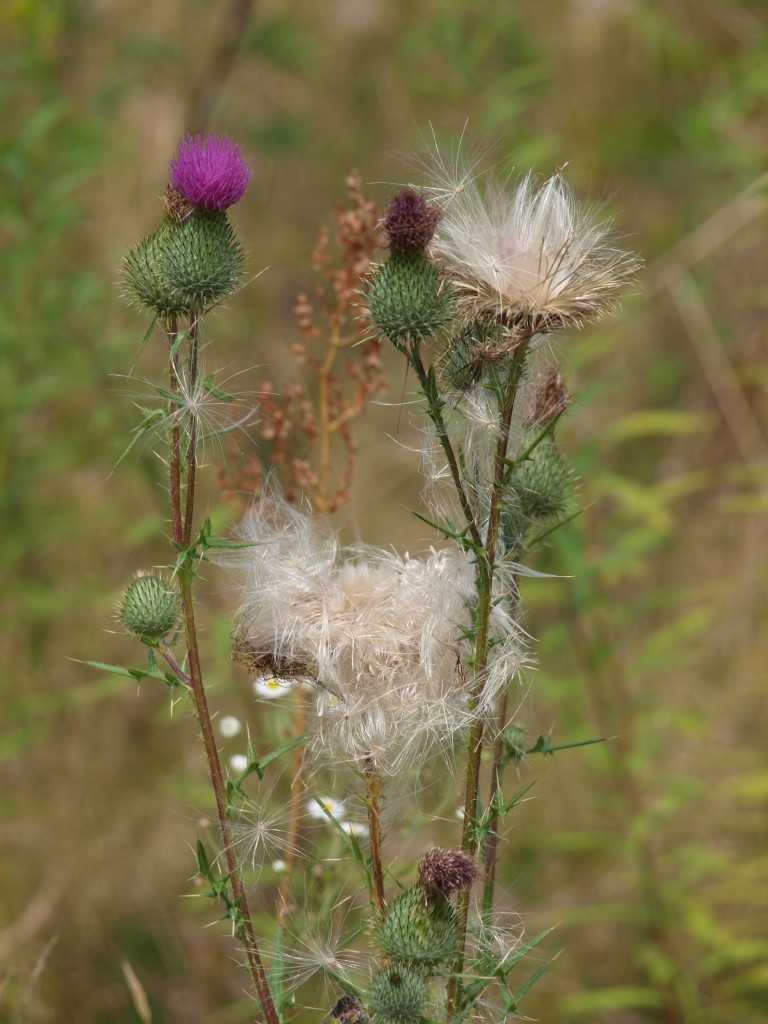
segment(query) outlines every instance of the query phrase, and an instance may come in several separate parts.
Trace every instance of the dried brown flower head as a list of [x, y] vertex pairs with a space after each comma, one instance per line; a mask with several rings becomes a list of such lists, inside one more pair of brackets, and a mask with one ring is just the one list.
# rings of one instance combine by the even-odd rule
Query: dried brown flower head
[[461, 851], [438, 847], [434, 847], [420, 858], [418, 868], [419, 878], [426, 892], [435, 894], [439, 893], [445, 896], [471, 885], [477, 873], [477, 863], [471, 856]]

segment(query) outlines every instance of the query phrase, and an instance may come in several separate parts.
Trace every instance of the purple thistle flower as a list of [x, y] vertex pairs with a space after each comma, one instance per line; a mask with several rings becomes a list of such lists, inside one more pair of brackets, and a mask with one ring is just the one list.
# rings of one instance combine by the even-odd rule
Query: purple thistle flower
[[240, 147], [227, 136], [218, 136], [213, 133], [207, 133], [204, 138], [200, 135], [188, 135], [180, 141], [177, 156], [170, 161], [171, 184], [191, 203], [206, 210], [222, 211], [238, 201], [244, 193], [252, 177], [252, 171], [243, 158]]

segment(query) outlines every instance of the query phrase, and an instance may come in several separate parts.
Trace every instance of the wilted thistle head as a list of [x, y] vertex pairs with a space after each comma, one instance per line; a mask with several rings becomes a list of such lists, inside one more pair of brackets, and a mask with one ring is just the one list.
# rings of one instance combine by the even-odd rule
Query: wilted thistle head
[[430, 250], [453, 279], [467, 321], [494, 321], [506, 327], [511, 341], [595, 319], [614, 306], [619, 291], [639, 268], [640, 260], [615, 246], [607, 222], [598, 220], [594, 211], [581, 209], [560, 173], [541, 183], [530, 173], [512, 186], [491, 177], [480, 179], [469, 174], [450, 182], [442, 171], [434, 191], [448, 198]]
[[477, 864], [473, 857], [459, 850], [452, 850], [434, 846], [420, 858], [418, 866], [419, 879], [427, 893], [445, 896], [471, 885], [477, 873]]
[[572, 401], [564, 379], [557, 367], [552, 367], [545, 373], [539, 374], [531, 383], [531, 392], [526, 417], [530, 422], [541, 425], [547, 425], [566, 410]]
[[393, 196], [388, 205], [383, 224], [387, 237], [389, 248], [394, 252], [410, 252], [425, 248], [431, 240], [442, 213], [439, 207], [428, 202], [423, 193], [407, 185]]
[[128, 632], [136, 636], [151, 640], [159, 640], [173, 630], [178, 624], [180, 612], [180, 601], [178, 593], [168, 588], [164, 582], [155, 574], [141, 572], [136, 574], [126, 590], [118, 610], [119, 617]]
[[171, 185], [189, 202], [205, 210], [221, 212], [238, 201], [243, 195], [252, 177], [252, 171], [243, 158], [240, 147], [226, 135], [218, 136], [209, 132], [205, 136], [188, 134], [179, 144], [177, 155], [170, 162]]
[[[473, 562], [465, 553], [452, 548], [419, 560], [368, 546], [339, 551], [335, 541], [302, 512], [273, 499], [256, 507], [243, 523], [239, 534], [253, 545], [227, 557], [236, 558], [245, 572], [233, 656], [252, 669], [271, 670], [283, 678], [302, 678], [311, 683], [314, 694], [315, 751], [325, 758], [361, 769], [372, 761], [377, 771], [388, 774], [418, 770], [430, 756], [449, 753], [453, 738], [488, 707], [469, 708], [465, 686], [469, 646], [462, 631], [471, 625], [471, 607], [476, 598]], [[508, 636], [509, 646], [496, 644], [486, 688], [490, 699], [519, 665], [521, 657], [515, 626], [494, 609], [494, 633]], [[506, 658], [503, 671], [492, 675], [499, 654]]]

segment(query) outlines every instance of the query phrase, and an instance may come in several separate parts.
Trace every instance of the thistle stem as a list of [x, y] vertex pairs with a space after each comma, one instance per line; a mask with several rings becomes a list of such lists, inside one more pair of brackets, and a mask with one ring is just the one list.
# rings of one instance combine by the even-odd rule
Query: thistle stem
[[[490, 615], [492, 607], [493, 583], [505, 472], [513, 409], [523, 369], [529, 339], [525, 339], [516, 352], [505, 387], [499, 394], [500, 419], [494, 466], [494, 476], [490, 496], [487, 530], [483, 550], [478, 559], [477, 574], [478, 605], [477, 603], [474, 660], [474, 682], [470, 690], [470, 707], [477, 706], [484, 688], [490, 637]], [[477, 852], [478, 840], [474, 825], [477, 815], [480, 770], [486, 722], [479, 716], [472, 726], [467, 744], [466, 788], [461, 850], [473, 855]], [[458, 938], [458, 952], [448, 989], [447, 1011], [449, 1020], [453, 1015], [460, 997], [460, 977], [463, 967], [469, 908], [469, 889], [460, 892], [457, 900]]]
[[[188, 678], [207, 761], [216, 803], [222, 845], [226, 858], [233, 898], [238, 914], [236, 931], [244, 947], [249, 970], [261, 1003], [266, 1024], [280, 1024], [255, 936], [228, 819], [226, 788], [217, 749], [201, 672], [192, 590], [194, 571], [188, 557], [182, 564], [178, 574], [189, 663]], [[192, 416], [190, 440], [185, 453], [185, 467], [187, 488], [182, 519], [181, 438], [179, 426], [174, 426], [171, 438], [170, 478], [171, 511], [174, 541], [182, 550], [189, 545], [194, 509], [194, 485], [196, 424]], [[175, 394], [179, 391], [178, 366], [178, 330], [175, 320], [168, 328], [170, 388]], [[197, 333], [196, 329], [190, 332], [190, 365], [192, 374], [197, 372]]]
[[380, 804], [382, 793], [382, 780], [373, 767], [366, 765], [365, 772], [365, 778], [367, 789], [366, 805], [370, 835], [371, 857], [371, 869], [373, 884], [373, 895], [376, 908], [380, 913], [386, 906], [384, 891], [382, 855], [382, 832], [380, 810]]
[[412, 342], [407, 350], [407, 357], [417, 375], [422, 391], [428, 403], [428, 413], [434, 424], [447, 461], [453, 482], [456, 488], [459, 499], [473, 542], [478, 548], [482, 546], [482, 540], [469, 499], [462, 481], [457, 458], [449, 437], [442, 411], [442, 404], [439, 397], [430, 385], [430, 378], [422, 360], [418, 345]]
[[[482, 904], [483, 913], [489, 916], [493, 908], [498, 837], [497, 820], [496, 817], [490, 824], [485, 853], [484, 876], [484, 888]], [[508, 693], [504, 693], [498, 714], [499, 730], [495, 745], [488, 800], [488, 809], [492, 808], [497, 795], [500, 790], [504, 764], [504, 743], [502, 733], [506, 720], [508, 700]]]

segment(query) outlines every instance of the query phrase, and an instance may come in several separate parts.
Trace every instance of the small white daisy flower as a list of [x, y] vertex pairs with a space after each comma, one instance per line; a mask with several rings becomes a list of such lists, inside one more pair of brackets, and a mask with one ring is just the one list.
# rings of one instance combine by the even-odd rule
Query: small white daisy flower
[[222, 717], [218, 722], [218, 730], [221, 736], [225, 738], [233, 738], [240, 734], [242, 730], [242, 722], [235, 716], [228, 715]]
[[345, 810], [345, 806], [344, 802], [328, 796], [321, 797], [314, 797], [309, 800], [306, 806], [309, 817], [315, 820], [328, 821], [327, 816], [323, 808], [324, 808], [339, 821], [343, 817]]
[[274, 677], [263, 676], [253, 680], [253, 690], [258, 697], [264, 697], [272, 699], [276, 699], [285, 696], [294, 685], [290, 682]]
[[248, 757], [243, 754], [234, 754], [229, 759], [229, 766], [233, 773], [242, 774], [247, 769], [249, 762]]

